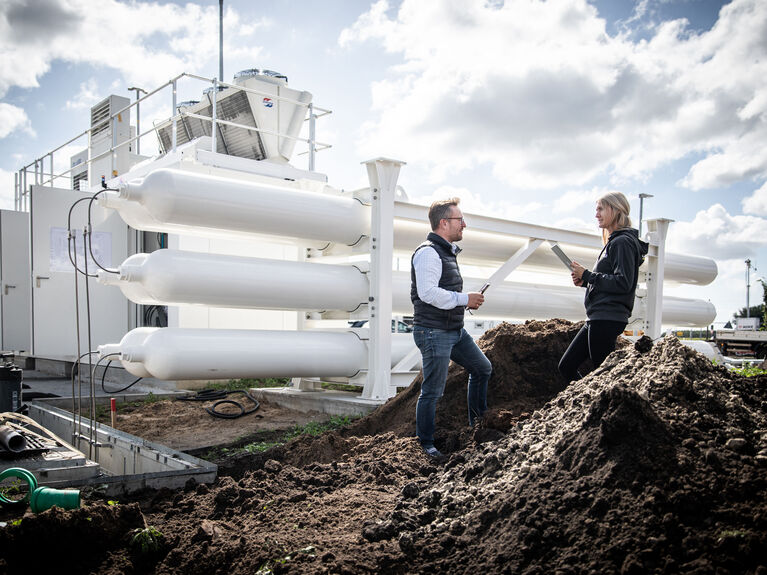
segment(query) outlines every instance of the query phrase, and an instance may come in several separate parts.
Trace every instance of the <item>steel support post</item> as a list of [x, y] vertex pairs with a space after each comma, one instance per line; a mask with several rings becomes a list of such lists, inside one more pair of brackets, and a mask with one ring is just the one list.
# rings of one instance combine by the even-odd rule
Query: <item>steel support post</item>
[[391, 350], [393, 229], [394, 201], [397, 181], [400, 169], [404, 162], [382, 158], [365, 161], [371, 192], [371, 228], [370, 247], [371, 261], [369, 275], [369, 327], [370, 333], [367, 381], [364, 386], [362, 395], [363, 399], [386, 400], [394, 395], [391, 385]]
[[660, 337], [662, 331], [663, 289], [665, 258], [665, 242], [669, 224], [674, 220], [666, 219], [652, 219], [647, 221], [647, 234], [650, 244], [650, 250], [647, 257], [648, 261], [648, 267], [646, 275], [646, 285], [647, 289], [646, 300], [646, 314], [644, 319], [643, 328], [646, 335], [653, 339]]

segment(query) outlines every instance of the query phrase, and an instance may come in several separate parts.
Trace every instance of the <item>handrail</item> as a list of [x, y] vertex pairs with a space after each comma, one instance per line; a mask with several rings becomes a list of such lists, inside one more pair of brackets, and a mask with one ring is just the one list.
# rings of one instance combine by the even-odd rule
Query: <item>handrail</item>
[[[330, 148], [331, 144], [317, 142], [314, 138], [314, 123], [318, 118], [331, 114], [332, 110], [319, 107], [312, 103], [301, 102], [289, 97], [272, 94], [259, 89], [221, 82], [216, 79], [183, 72], [111, 114], [109, 117], [92, 126], [18, 169], [15, 175], [14, 184], [15, 210], [27, 212], [29, 191], [28, 176], [31, 171], [34, 177], [34, 184], [54, 186], [56, 180], [71, 175], [74, 170], [90, 164], [111, 154], [127, 145], [129, 146], [153, 132], [159, 136], [158, 127], [178, 121], [182, 117], [188, 116], [212, 122], [214, 132], [218, 124], [223, 124], [298, 141], [308, 144], [309, 148], [306, 152], [297, 152], [296, 156], [309, 154], [310, 171], [314, 166], [314, 153]], [[269, 97], [279, 101], [307, 108], [308, 113], [303, 121], [310, 121], [310, 138], [302, 138], [252, 126], [248, 126], [216, 118], [215, 114], [211, 117], [177, 111], [173, 104], [174, 115], [160, 123], [154, 122], [152, 127], [119, 143], [112, 142], [109, 149], [90, 157], [91, 139], [94, 129], [99, 128], [108, 122], [112, 122], [119, 116], [153, 97], [170, 86], [174, 88], [172, 96], [174, 103], [177, 90], [177, 82], [185, 78], [210, 83], [217, 91], [230, 88]], [[58, 173], [54, 170], [54, 154], [85, 137], [89, 138], [85, 148], [89, 150], [89, 156], [87, 160]], [[50, 171], [45, 171], [45, 158], [49, 160]], [[216, 100], [217, 92], [212, 99]]]
[[[312, 139], [298, 137], [280, 133], [275, 131], [237, 123], [228, 120], [216, 119], [216, 123], [266, 134], [294, 140], [306, 143], [312, 143]], [[168, 119], [164, 120], [160, 123], [154, 126], [155, 131], [170, 125], [174, 119], [179, 119], [182, 117], [189, 117], [213, 123], [214, 119], [210, 116], [206, 116], [190, 112], [182, 111]], [[323, 146], [322, 150], [333, 146], [330, 144], [314, 141], [314, 146]], [[302, 152], [296, 155], [305, 154], [309, 152]]]

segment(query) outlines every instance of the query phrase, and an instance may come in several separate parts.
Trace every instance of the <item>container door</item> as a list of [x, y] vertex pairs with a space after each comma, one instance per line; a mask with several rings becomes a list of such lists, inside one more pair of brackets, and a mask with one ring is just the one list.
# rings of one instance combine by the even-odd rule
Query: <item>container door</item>
[[[83, 275], [77, 277], [80, 326], [80, 345], [78, 350], [77, 339], [75, 275], [69, 256], [67, 234], [69, 208], [80, 198], [90, 198], [89, 194], [69, 190], [38, 186], [33, 186], [31, 199], [32, 265], [33, 354], [37, 357], [72, 360], [88, 351], [88, 311], [90, 311], [91, 338], [90, 345], [92, 351], [102, 344], [119, 342], [128, 329], [129, 303], [118, 288], [98, 284], [94, 277], [90, 279], [87, 293]], [[101, 208], [94, 201], [91, 213], [93, 232], [93, 253], [97, 261], [106, 268], [115, 269], [128, 255], [128, 228], [117, 212]], [[72, 209], [71, 223], [78, 244], [77, 259], [79, 267], [84, 268], [84, 258], [82, 248], [82, 231], [88, 220], [88, 201], [83, 201]], [[99, 270], [90, 258], [87, 272], [94, 274]]]

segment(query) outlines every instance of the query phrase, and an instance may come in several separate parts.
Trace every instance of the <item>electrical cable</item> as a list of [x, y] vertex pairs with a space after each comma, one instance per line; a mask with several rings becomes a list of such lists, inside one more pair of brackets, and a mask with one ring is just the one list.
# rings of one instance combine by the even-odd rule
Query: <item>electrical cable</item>
[[[139, 377], [125, 387], [117, 390], [106, 390], [105, 385], [105, 377], [108, 369], [113, 360], [109, 360], [102, 373], [101, 380], [101, 388], [104, 393], [108, 395], [120, 393], [125, 391], [143, 379], [143, 377]], [[114, 352], [106, 355], [98, 359], [94, 367], [94, 374], [103, 360], [109, 357], [120, 355], [120, 352]], [[79, 373], [79, 360], [75, 365]], [[91, 355], [99, 352], [89, 352]], [[74, 375], [74, 367], [73, 369], [73, 377]], [[83, 354], [83, 356], [88, 354]]]
[[[120, 389], [116, 390], [109, 390], [109, 391], [105, 389], [105, 379], [106, 373], [108, 369], [112, 362], [110, 359], [104, 368], [101, 379], [101, 385], [102, 391], [107, 394], [114, 394], [121, 393], [129, 389], [134, 385], [143, 379], [143, 377], [139, 377], [132, 382], [126, 386]], [[100, 358], [99, 363], [100, 361], [105, 358]], [[118, 355], [116, 354], [109, 354], [112, 355]], [[96, 366], [98, 367], [98, 361]]]
[[88, 221], [87, 228], [88, 226], [87, 235], [91, 237], [87, 240], [88, 248], [91, 258], [98, 267], [104, 271], [115, 274], [119, 274], [119, 270], [111, 270], [104, 267], [97, 261], [93, 254], [92, 247], [92, 235], [91, 212], [93, 203], [99, 194], [108, 191], [120, 191], [116, 189], [104, 188], [93, 195], [90, 199], [88, 210]]
[[[68, 240], [68, 255], [75, 271], [76, 329], [78, 359], [76, 363], [78, 382], [78, 402], [76, 407], [74, 396], [74, 368], [72, 374], [73, 414], [77, 414], [77, 431], [73, 430], [73, 442], [75, 437], [82, 437], [82, 392], [81, 359], [87, 355], [89, 360], [90, 382], [90, 418], [92, 422], [90, 428], [88, 457], [91, 457], [98, 424], [95, 418], [96, 409], [95, 400], [95, 372], [102, 359], [98, 360], [95, 367], [92, 360], [92, 355], [97, 352], [91, 351], [81, 354], [79, 285], [77, 276], [80, 272], [85, 278], [86, 313], [88, 349], [92, 350], [92, 335], [89, 278], [98, 276], [88, 273], [88, 253], [96, 265], [103, 270], [110, 273], [119, 273], [119, 271], [111, 270], [103, 267], [94, 256], [92, 246], [92, 207], [95, 200], [100, 194], [106, 191], [120, 191], [106, 187], [91, 196], [76, 200], [70, 207], [67, 220]], [[81, 202], [89, 200], [87, 219], [87, 224], [83, 231], [83, 246], [84, 262], [82, 271], [77, 264], [77, 247], [76, 236], [72, 232], [72, 214], [75, 207]], [[107, 393], [104, 382], [107, 366], [102, 377], [102, 389]], [[129, 387], [139, 380], [135, 380]], [[74, 254], [72, 248], [74, 242]]]
[[[227, 419], [235, 419], [252, 413], [259, 409], [260, 405], [258, 401], [246, 390], [234, 390], [228, 391], [207, 389], [209, 390], [202, 390], [191, 396], [187, 396], [176, 398], [181, 401], [209, 401], [219, 399], [212, 406], [203, 408], [210, 414], [215, 417]], [[245, 410], [242, 404], [234, 400], [228, 399], [228, 396], [237, 393], [243, 393], [255, 406], [249, 410]], [[222, 405], [233, 405], [239, 409], [239, 413], [230, 413], [218, 411], [216, 408]]]
[[[98, 423], [95, 419], [95, 393], [94, 372], [92, 360], [89, 353], [90, 396], [90, 419], [92, 424], [89, 428], [89, 450], [88, 457], [92, 457], [93, 446], [95, 439], [96, 427]], [[85, 256], [84, 267], [86, 277], [85, 282], [86, 304], [87, 332], [88, 350], [92, 350], [92, 337], [91, 322], [90, 297], [88, 275], [88, 260]], [[83, 235], [84, 246], [87, 241], [87, 230], [84, 230]]]
[[78, 273], [84, 273], [87, 283], [87, 274], [78, 269], [77, 262], [76, 238], [75, 243], [74, 257], [71, 248], [73, 236], [71, 229], [71, 218], [74, 207], [79, 203], [88, 198], [82, 198], [73, 203], [68, 214], [68, 254], [71, 262], [75, 270], [74, 276], [75, 288], [75, 301], [76, 307], [75, 311], [76, 327], [76, 342], [78, 357], [78, 383], [77, 404], [75, 403], [74, 382], [74, 376], [72, 379], [72, 404], [73, 422], [77, 421], [76, 425], [73, 425], [72, 436], [73, 444], [76, 437], [82, 437], [82, 387], [81, 372], [79, 368], [79, 363], [84, 355], [80, 355], [81, 349], [80, 324], [80, 313], [79, 294]]
[[[71, 220], [72, 212], [75, 206], [80, 202], [89, 200], [91, 198], [85, 197], [86, 198], [81, 198], [73, 203], [69, 210], [67, 223], [68, 239], [68, 255], [71, 262], [76, 271], [75, 276], [77, 275], [77, 272], [87, 276], [86, 272], [78, 268], [76, 254], [77, 250], [76, 243], [76, 237], [72, 235]], [[73, 259], [72, 246], [72, 241], [74, 239], [74, 257]], [[85, 250], [82, 251], [85, 255]], [[90, 277], [96, 277], [95, 275]]]

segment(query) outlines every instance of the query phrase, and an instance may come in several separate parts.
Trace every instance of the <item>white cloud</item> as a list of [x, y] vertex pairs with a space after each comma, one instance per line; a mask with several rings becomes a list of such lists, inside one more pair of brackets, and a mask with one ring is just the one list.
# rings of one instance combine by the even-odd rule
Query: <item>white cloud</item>
[[0, 138], [4, 138], [18, 130], [22, 131], [34, 136], [35, 133], [25, 111], [21, 108], [4, 102], [0, 102]]
[[743, 211], [747, 214], [753, 214], [759, 216], [767, 216], [767, 182], [766, 182], [750, 196], [742, 200]]
[[520, 1], [499, 6], [480, 0], [404, 0], [396, 13], [385, 0], [381, 0], [338, 36], [341, 47], [352, 48], [355, 43], [377, 41], [389, 53], [401, 55], [402, 61], [371, 87], [375, 117], [362, 127], [360, 147], [369, 155], [386, 154], [429, 165], [434, 183], [488, 161], [497, 177], [517, 188], [542, 189], [583, 185], [605, 173], [617, 184], [633, 179], [642, 180], [658, 167], [695, 153], [702, 157], [682, 184], [697, 189], [767, 174], [767, 149], [759, 143], [767, 139], [767, 98], [762, 83], [767, 74], [767, 4], [759, 0], [735, 0], [724, 7], [714, 28], [699, 34], [688, 31], [685, 19], [663, 23], [648, 30], [649, 40], [635, 40], [627, 33], [612, 37], [606, 33], [605, 22], [586, 0]]
[[693, 254], [703, 254], [716, 260], [741, 259], [754, 255], [759, 249], [764, 247], [767, 236], [767, 219], [748, 215], [732, 215], [720, 204], [716, 204], [703, 211], [699, 211], [691, 222], [675, 222], [671, 224], [667, 241], [667, 249], [670, 251]]
[[429, 196], [411, 196], [408, 201], [427, 206], [435, 201], [455, 197], [460, 198], [461, 202], [460, 206], [464, 213], [491, 214], [495, 217], [518, 221], [523, 220], [529, 215], [542, 209], [545, 205], [536, 201], [531, 201], [519, 204], [507, 201], [495, 202], [489, 202], [483, 199], [477, 194], [466, 188], [447, 185], [436, 188]]
[[101, 100], [102, 96], [95, 78], [90, 78], [85, 82], [80, 84], [80, 90], [73, 99], [66, 101], [65, 108], [70, 110], [75, 109], [80, 109], [89, 108]]
[[[125, 3], [111, 0], [11, 0], [0, 3], [0, 67], [0, 98], [12, 86], [29, 88], [38, 86], [38, 79], [49, 70], [52, 59], [117, 69], [129, 84], [153, 87], [184, 71], [198, 73], [218, 55], [218, 6], [177, 5], [172, 3], [140, 2]], [[243, 23], [236, 11], [227, 7], [225, 13], [225, 54], [255, 56], [261, 49], [254, 45], [256, 29], [270, 24], [265, 20]]]
[[13, 210], [14, 208], [14, 185], [15, 181], [14, 176], [14, 172], [9, 172], [0, 168], [0, 209]]
[[597, 200], [610, 191], [615, 191], [602, 188], [594, 188], [590, 190], [574, 190], [568, 191], [554, 201], [553, 213], [571, 213], [584, 206], [590, 205], [595, 206]]

